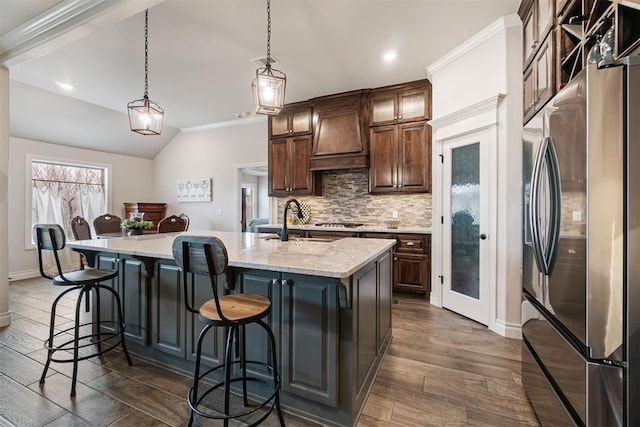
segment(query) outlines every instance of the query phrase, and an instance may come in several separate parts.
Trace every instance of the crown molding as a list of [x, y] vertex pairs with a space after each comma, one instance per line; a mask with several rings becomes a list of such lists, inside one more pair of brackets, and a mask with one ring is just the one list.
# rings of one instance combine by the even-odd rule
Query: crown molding
[[495, 111], [501, 103], [506, 98], [506, 94], [498, 94], [498, 95], [491, 97], [471, 105], [462, 109], [441, 117], [428, 121], [428, 124], [435, 130], [451, 125], [470, 118], [478, 116], [487, 112]]
[[501, 17], [469, 39], [464, 42], [436, 61], [427, 67], [427, 75], [430, 81], [433, 81], [433, 75], [452, 62], [465, 55], [472, 50], [492, 37], [509, 28], [517, 25], [521, 25], [521, 20], [517, 14], [512, 14]]
[[62, 0], [54, 6], [20, 26], [0, 36], [0, 65], [10, 68], [52, 51], [70, 42], [85, 36], [98, 28], [118, 22], [166, 0], [139, 0], [132, 2], [125, 0]]

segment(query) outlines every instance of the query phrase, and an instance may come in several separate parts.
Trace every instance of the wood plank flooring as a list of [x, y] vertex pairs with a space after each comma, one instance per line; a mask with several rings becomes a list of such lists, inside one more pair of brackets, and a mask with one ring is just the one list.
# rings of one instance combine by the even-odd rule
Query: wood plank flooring
[[[522, 388], [520, 377], [520, 341], [503, 338], [489, 331], [485, 327], [449, 311], [433, 307], [421, 299], [404, 295], [394, 295], [393, 318], [393, 340], [357, 426], [539, 426], [538, 422]], [[42, 386], [38, 383], [46, 356], [42, 341], [47, 337], [51, 303], [61, 290], [39, 278], [14, 282], [10, 285], [9, 294], [12, 325], [0, 330], [0, 426], [66, 426], [185, 426], [188, 419], [188, 408], [184, 397], [191, 381], [188, 377], [171, 372], [134, 357], [134, 366], [129, 368], [117, 350], [100, 357], [80, 362], [76, 398], [70, 398], [71, 364], [51, 364], [46, 383]], [[61, 301], [56, 325], [59, 331], [72, 325], [75, 295]], [[318, 426], [318, 424], [286, 413], [287, 426]], [[264, 425], [278, 426], [277, 417], [272, 414]], [[204, 426], [221, 425], [203, 422]]]

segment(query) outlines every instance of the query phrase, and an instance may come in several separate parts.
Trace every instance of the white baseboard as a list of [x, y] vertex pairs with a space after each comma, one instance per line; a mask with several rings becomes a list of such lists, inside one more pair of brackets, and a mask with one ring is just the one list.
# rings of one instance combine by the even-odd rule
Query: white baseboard
[[0, 313], [0, 327], [5, 327], [10, 325], [11, 321], [11, 313], [12, 312], [8, 311], [4, 313]]
[[27, 270], [29, 271], [10, 272], [9, 275], [9, 282], [20, 280], [28, 279], [38, 277], [40, 277], [40, 272], [37, 270]]
[[489, 325], [489, 329], [498, 334], [505, 337], [509, 338], [522, 339], [521, 324], [506, 323], [500, 320], [496, 319], [493, 324]]
[[430, 305], [431, 305], [442, 308], [442, 305], [439, 303], [437, 295], [432, 292], [430, 294]]

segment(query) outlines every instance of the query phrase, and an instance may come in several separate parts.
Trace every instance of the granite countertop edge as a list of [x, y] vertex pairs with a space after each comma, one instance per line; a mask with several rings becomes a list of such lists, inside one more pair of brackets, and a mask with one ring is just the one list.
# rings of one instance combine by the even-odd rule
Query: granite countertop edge
[[392, 248], [396, 241], [388, 239], [370, 239], [348, 238], [325, 242], [302, 240], [292, 240], [284, 243], [277, 239], [268, 239], [269, 234], [207, 231], [191, 231], [183, 233], [168, 233], [106, 239], [97, 239], [66, 242], [71, 249], [111, 253], [173, 261], [172, 248], [173, 241], [178, 234], [214, 236], [220, 238], [226, 246], [229, 258], [229, 265], [233, 267], [248, 268], [342, 279], [349, 277]]

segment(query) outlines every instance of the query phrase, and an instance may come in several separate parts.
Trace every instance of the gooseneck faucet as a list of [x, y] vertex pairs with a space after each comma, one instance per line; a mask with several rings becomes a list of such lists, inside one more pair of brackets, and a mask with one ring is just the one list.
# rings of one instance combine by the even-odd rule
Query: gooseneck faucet
[[289, 241], [288, 235], [287, 224], [287, 212], [289, 208], [290, 203], [295, 203], [297, 210], [297, 215], [300, 220], [304, 218], [302, 210], [299, 203], [296, 199], [289, 199], [285, 204], [284, 208], [283, 217], [283, 224], [281, 232], [280, 241]]

